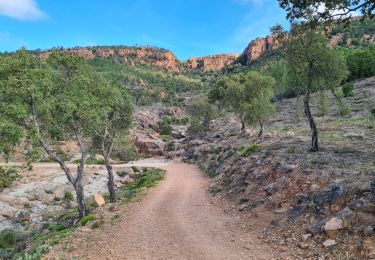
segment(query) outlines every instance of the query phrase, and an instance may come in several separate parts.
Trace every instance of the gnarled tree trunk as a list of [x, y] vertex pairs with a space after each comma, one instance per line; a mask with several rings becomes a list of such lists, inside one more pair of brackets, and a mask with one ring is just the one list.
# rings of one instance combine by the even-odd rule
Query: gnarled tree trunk
[[116, 200], [116, 194], [114, 180], [113, 168], [111, 164], [110, 165], [109, 160], [106, 160], [106, 165], [108, 176], [108, 189], [110, 197], [110, 202], [114, 203]]
[[263, 123], [261, 122], [259, 122], [260, 126], [260, 130], [258, 134], [258, 139], [259, 137], [260, 142], [263, 142], [264, 138]]
[[87, 211], [86, 206], [84, 200], [84, 191], [82, 182], [84, 173], [84, 168], [81, 168], [81, 166], [78, 166], [77, 169], [77, 176], [75, 181], [74, 186], [76, 193], [78, 207], [79, 213], [79, 217], [80, 219], [86, 216], [87, 215]]
[[318, 133], [317, 129], [316, 124], [313, 117], [311, 113], [309, 102], [310, 102], [310, 92], [309, 92], [305, 94], [304, 103], [304, 110], [305, 114], [309, 121], [311, 132], [312, 137], [311, 144], [311, 151], [315, 151], [314, 152], [319, 150], [318, 137]]

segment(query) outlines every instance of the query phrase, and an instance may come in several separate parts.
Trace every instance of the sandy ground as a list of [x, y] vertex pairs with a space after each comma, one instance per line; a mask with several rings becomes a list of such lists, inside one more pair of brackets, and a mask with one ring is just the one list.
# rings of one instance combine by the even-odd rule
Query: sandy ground
[[73, 257], [80, 259], [211, 259], [279, 259], [281, 254], [260, 241], [255, 233], [248, 232], [239, 216], [226, 214], [222, 208], [214, 202], [213, 198], [207, 193], [208, 183], [195, 166], [175, 162], [162, 167], [167, 170], [166, 179], [156, 187], [148, 192], [142, 200], [131, 204], [120, 221], [114, 225], [106, 225], [99, 229], [79, 231], [68, 240], [72, 247], [56, 247], [47, 255], [45, 259], [69, 259]]

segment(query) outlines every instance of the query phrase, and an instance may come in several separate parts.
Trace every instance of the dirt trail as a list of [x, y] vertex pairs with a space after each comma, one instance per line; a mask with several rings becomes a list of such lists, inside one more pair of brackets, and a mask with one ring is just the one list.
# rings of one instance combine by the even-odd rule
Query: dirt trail
[[254, 234], [245, 230], [239, 218], [225, 214], [221, 207], [215, 205], [207, 190], [208, 184], [196, 167], [181, 163], [172, 163], [162, 168], [167, 170], [166, 179], [155, 188], [149, 191], [141, 201], [131, 204], [121, 221], [113, 226], [106, 226], [98, 230], [88, 232], [82, 236], [74, 237], [72, 243], [80, 243], [80, 247], [74, 247], [73, 251], [68, 253], [60, 248], [52, 251], [47, 258], [59, 257], [63, 256], [68, 257], [74, 256], [80, 259], [210, 259], [276, 259], [277, 252], [259, 241]]

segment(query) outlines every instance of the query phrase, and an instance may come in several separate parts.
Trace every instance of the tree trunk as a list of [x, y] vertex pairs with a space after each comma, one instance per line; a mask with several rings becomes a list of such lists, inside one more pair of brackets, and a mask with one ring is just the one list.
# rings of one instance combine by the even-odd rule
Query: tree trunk
[[243, 133], [246, 129], [246, 124], [243, 116], [240, 117], [241, 123], [241, 133]]
[[260, 130], [258, 134], [258, 135], [260, 142], [263, 142], [264, 138], [263, 133], [263, 123], [260, 123]]
[[81, 219], [86, 216], [87, 216], [87, 211], [86, 206], [84, 200], [84, 191], [82, 183], [83, 175], [83, 170], [79, 165], [78, 167], [76, 180], [74, 186], [76, 194], [78, 207], [79, 214], [79, 218]]
[[108, 187], [110, 198], [110, 202], [112, 203], [116, 202], [116, 194], [114, 180], [113, 168], [109, 161], [110, 160], [106, 160], [106, 166], [108, 174]]
[[304, 110], [305, 114], [309, 121], [312, 136], [311, 147], [311, 151], [315, 151], [314, 152], [319, 150], [318, 139], [318, 133], [317, 129], [313, 116], [312, 116], [309, 103], [310, 99], [310, 93], [306, 93], [304, 100]]

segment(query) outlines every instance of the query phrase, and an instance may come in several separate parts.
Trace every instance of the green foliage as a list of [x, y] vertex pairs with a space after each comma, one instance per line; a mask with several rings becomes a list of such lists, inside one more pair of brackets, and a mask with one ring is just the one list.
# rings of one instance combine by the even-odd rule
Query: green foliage
[[171, 105], [177, 105], [179, 101], [179, 94], [183, 93], [198, 92], [202, 90], [204, 85], [199, 77], [191, 75], [176, 74], [168, 72], [162, 69], [145, 65], [145, 64], [136, 63], [133, 65], [126, 63], [122, 64], [118, 62], [104, 59], [96, 59], [89, 62], [91, 66], [108, 80], [116, 79], [118, 82], [122, 82], [123, 86], [128, 89], [133, 98], [136, 105], [149, 105], [156, 102], [162, 102]]
[[126, 134], [120, 134], [116, 139], [113, 147], [112, 154], [112, 158], [126, 162], [128, 162], [136, 159], [137, 157], [136, 150], [133, 143], [132, 138], [130, 135]]
[[242, 112], [245, 116], [245, 119], [249, 124], [254, 125], [259, 123], [262, 127], [265, 122], [269, 119], [269, 117], [275, 113], [275, 108], [271, 100], [274, 96], [274, 87], [275, 81], [272, 77], [264, 76], [257, 72], [249, 72], [244, 76], [245, 78], [243, 83], [244, 85], [244, 98], [242, 101], [241, 108]]
[[210, 194], [212, 194], [214, 196], [218, 193], [222, 191], [222, 188], [221, 188], [217, 186], [211, 186], [208, 190]]
[[140, 172], [140, 170], [134, 166], [134, 172], [140, 173], [132, 177], [134, 181], [132, 184], [126, 185], [121, 186], [121, 187], [118, 192], [118, 196], [120, 200], [125, 201], [129, 201], [135, 197], [137, 193], [141, 192], [144, 188], [149, 188], [154, 187], [157, 183], [158, 182], [164, 178], [164, 175], [165, 171], [160, 169], [154, 168], [144, 168], [142, 172]]
[[340, 52], [335, 49], [331, 49], [327, 47], [327, 39], [318, 30], [298, 25], [293, 28], [293, 33], [288, 40], [285, 52], [285, 56], [288, 66], [288, 71], [289, 79], [292, 89], [298, 94], [314, 93], [326, 89], [335, 89], [346, 78], [348, 71], [344, 57]]
[[[310, 19], [313, 15], [314, 21], [326, 20], [330, 21], [336, 18], [346, 18], [347, 14], [347, 10], [352, 11], [349, 13], [360, 12], [362, 15], [372, 17], [374, 10], [374, 4], [373, 0], [356, 1], [338, 0], [312, 0], [308, 1], [294, 0], [278, 0], [280, 7], [286, 10], [287, 14], [287, 18], [291, 20]], [[326, 11], [320, 11], [320, 9], [324, 5]]]
[[91, 214], [89, 215], [88, 215], [84, 217], [80, 220], [80, 224], [83, 226], [84, 226], [89, 222], [96, 220], [96, 216], [95, 214]]
[[347, 65], [350, 73], [349, 78], [349, 80], [353, 80], [358, 79], [374, 76], [375, 74], [375, 45], [373, 45], [368, 48], [364, 49], [357, 49], [348, 51], [346, 54]]
[[209, 127], [210, 122], [217, 114], [217, 110], [215, 106], [209, 103], [206, 96], [199, 96], [194, 98], [188, 107], [187, 110], [191, 118], [190, 125], [188, 128], [188, 134], [192, 136], [201, 136], [206, 133]]
[[73, 197], [74, 198], [72, 193], [70, 192], [65, 192], [64, 197], [67, 201], [73, 201]]
[[322, 90], [321, 92], [320, 90], [319, 107], [318, 107], [320, 114], [320, 116], [325, 116], [327, 115], [329, 111], [329, 107], [328, 94], [326, 90]]
[[276, 60], [275, 60], [268, 63], [267, 66], [262, 67], [261, 72], [265, 75], [269, 76], [275, 79], [275, 83], [274, 87], [275, 91], [275, 96], [278, 98], [289, 97], [294, 95], [295, 94], [290, 91], [289, 92], [288, 83], [288, 71], [286, 62], [284, 59]]
[[236, 149], [237, 155], [241, 157], [247, 157], [253, 153], [261, 150], [262, 146], [258, 144], [253, 144], [249, 146], [241, 145]]
[[18, 236], [16, 231], [9, 229], [7, 229], [0, 232], [0, 248], [10, 248], [14, 247], [17, 242], [18, 238], [16, 237]]
[[342, 90], [344, 97], [348, 97], [353, 95], [354, 85], [353, 83], [347, 83], [342, 86]]
[[165, 135], [169, 135], [171, 134], [173, 129], [172, 128], [170, 124], [171, 124], [171, 120], [169, 118], [165, 117], [164, 117], [162, 121], [159, 122], [160, 134]]
[[338, 102], [338, 107], [339, 113], [341, 116], [345, 116], [350, 114], [350, 107], [348, 103], [343, 99], [340, 99]]
[[18, 174], [17, 169], [13, 167], [11, 168], [7, 168], [0, 166], [0, 191], [5, 188], [6, 188], [10, 187], [11, 183], [16, 180], [19, 175]]

